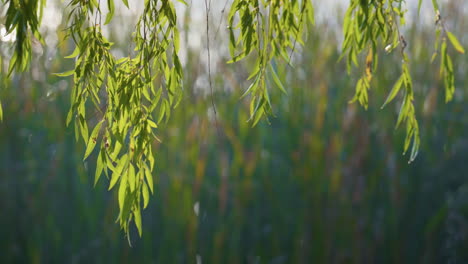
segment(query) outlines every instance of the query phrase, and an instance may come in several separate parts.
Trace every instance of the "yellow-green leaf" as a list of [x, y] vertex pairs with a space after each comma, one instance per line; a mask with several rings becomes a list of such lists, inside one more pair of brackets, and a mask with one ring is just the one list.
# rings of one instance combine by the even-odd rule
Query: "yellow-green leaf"
[[103, 24], [107, 24], [111, 21], [114, 14], [115, 8], [114, 4], [114, 0], [109, 0], [107, 1], [108, 3], [108, 7], [109, 11], [106, 17], [105, 23]]
[[119, 188], [118, 193], [118, 194], [119, 209], [122, 211], [124, 204], [126, 196], [127, 184], [128, 186], [127, 176], [124, 174], [121, 179]]
[[393, 87], [386, 100], [382, 106], [381, 108], [383, 109], [386, 105], [392, 101], [398, 93], [404, 81], [404, 77], [403, 74], [402, 74]]
[[83, 160], [85, 160], [91, 153], [94, 149], [97, 142], [99, 132], [101, 127], [104, 120], [104, 119], [97, 124], [96, 125], [91, 134], [88, 140], [87, 145], [87, 146]]
[[269, 65], [271, 73], [272, 76], [274, 81], [280, 90], [285, 94], [287, 94], [287, 93], [284, 87], [275, 71], [275, 70], [271, 64], [271, 62]]
[[451, 43], [458, 52], [464, 54], [465, 52], [464, 48], [463, 47], [458, 40], [455, 35], [454, 36], [451, 32], [447, 31], [447, 35]]
[[141, 238], [142, 234], [142, 226], [141, 213], [140, 208], [138, 208], [133, 211], [133, 212], [135, 224], [138, 230], [139, 235]]
[[110, 184], [108, 190], [110, 190], [114, 187], [121, 175], [124, 170], [125, 166], [126, 167], [128, 159], [128, 154], [124, 154], [119, 161], [113, 172]]
[[153, 186], [153, 180], [151, 170], [148, 168], [149, 167], [145, 165], [145, 177], [148, 184], [148, 186], [150, 189], [151, 193], [154, 193]]
[[71, 52], [73, 53], [69, 55], [64, 57], [65, 58], [74, 58], [78, 56], [80, 52], [80, 50], [78, 46], [76, 46], [73, 52]]
[[55, 75], [61, 77], [66, 77], [74, 74], [75, 70], [71, 70], [69, 71], [68, 71], [60, 73], [52, 73]]
[[143, 199], [144, 209], [146, 208], [149, 202], [149, 196], [150, 196], [148, 187], [146, 183], [144, 182], [143, 181], [142, 191]]
[[98, 155], [96, 168], [95, 175], [94, 185], [95, 187], [101, 175], [104, 168], [105, 162], [105, 149], [101, 149], [101, 150]]

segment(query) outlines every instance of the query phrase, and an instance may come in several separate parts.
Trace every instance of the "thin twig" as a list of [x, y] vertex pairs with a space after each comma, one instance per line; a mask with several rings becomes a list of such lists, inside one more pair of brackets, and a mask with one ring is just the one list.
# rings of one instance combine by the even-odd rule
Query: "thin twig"
[[214, 95], [212, 82], [211, 69], [211, 56], [210, 43], [210, 39], [209, 35], [210, 29], [209, 22], [210, 24], [209, 16], [211, 9], [211, 1], [205, 0], [206, 22], [206, 36], [207, 46], [208, 68], [208, 75], [209, 85], [211, 96], [211, 102], [214, 114], [215, 124], [217, 131], [219, 139], [220, 137], [220, 132], [218, 124], [216, 107], [214, 101]]
[[224, 19], [224, 15], [227, 5], [229, 1], [230, 0], [226, 0], [222, 10], [221, 11], [221, 15], [218, 25], [217, 29], [215, 33], [215, 41], [218, 36], [219, 31], [223, 20]]

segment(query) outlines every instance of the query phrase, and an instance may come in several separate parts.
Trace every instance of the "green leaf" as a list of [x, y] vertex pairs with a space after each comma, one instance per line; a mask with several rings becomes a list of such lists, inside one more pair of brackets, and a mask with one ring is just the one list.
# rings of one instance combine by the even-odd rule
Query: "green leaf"
[[3, 120], [3, 110], [1, 102], [0, 103], [0, 121]]
[[431, 63], [435, 62], [434, 61], [437, 57], [438, 53], [436, 52], [434, 52], [431, 58]]
[[127, 176], [128, 175], [124, 174], [121, 179], [118, 192], [118, 199], [119, 207], [120, 211], [122, 211], [124, 206], [125, 201], [127, 192], [128, 181], [127, 180]]
[[[420, 145], [420, 139], [418, 134], [416, 132], [413, 137], [413, 143], [411, 152], [410, 159], [408, 163], [409, 163], [413, 162], [418, 154]], [[419, 129], [416, 130], [419, 131]]]
[[114, 15], [115, 8], [114, 4], [114, 0], [108, 0], [108, 5], [109, 11], [106, 17], [105, 23], [104, 23], [105, 25], [109, 23], [112, 19], [112, 18]]
[[80, 51], [79, 46], [76, 46], [73, 52], [71, 52], [73, 53], [69, 55], [64, 57], [65, 58], [73, 58], [77, 57], [80, 53]]
[[270, 62], [269, 66], [271, 71], [270, 71], [274, 81], [278, 87], [283, 93], [287, 95], [287, 93], [284, 87], [275, 71], [273, 67]]
[[7, 77], [10, 77], [13, 72], [14, 69], [17, 62], [17, 57], [18, 59], [17, 53], [15, 52], [10, 60], [9, 65]]
[[60, 73], [52, 73], [55, 75], [61, 77], [66, 77], [74, 74], [75, 70], [71, 70], [69, 71], [68, 71]]
[[121, 175], [125, 168], [127, 164], [128, 158], [128, 154], [124, 154], [119, 161], [114, 171], [113, 172], [110, 184], [108, 190], [110, 190], [114, 187]]
[[255, 127], [261, 119], [262, 118], [264, 114], [263, 105], [265, 103], [262, 103], [262, 108], [257, 111], [256, 111], [254, 115], [255, 115], [252, 125], [252, 127]]
[[130, 163], [129, 165], [128, 174], [128, 180], [131, 193], [132, 192], [135, 190], [136, 184], [136, 179], [135, 170], [134, 166]]
[[105, 165], [105, 150], [106, 149], [102, 148], [99, 153], [98, 155], [96, 169], [95, 174], [94, 185], [95, 187], [101, 175]]
[[159, 114], [157, 124], [161, 123], [165, 115], [166, 109], [165, 104], [166, 106], [166, 101], [168, 100], [164, 99], [159, 110]]
[[382, 109], [389, 103], [393, 100], [398, 93], [404, 81], [404, 78], [403, 74], [402, 74], [393, 87], [386, 100], [382, 106], [381, 109]]
[[465, 52], [464, 48], [463, 47], [458, 40], [455, 35], [448, 31], [447, 30], [447, 35], [451, 43], [458, 52], [464, 54]]
[[154, 193], [153, 186], [153, 179], [152, 174], [150, 168], [145, 164], [144, 168], [146, 181], [147, 181], [149, 189], [150, 189], [151, 193]]
[[244, 97], [251, 92], [254, 92], [257, 88], [260, 80], [261, 74], [258, 74], [254, 81], [252, 83], [244, 93], [241, 97], [242, 98]]
[[128, 0], [122, 0], [122, 1], [127, 8], [129, 8]]
[[396, 126], [397, 129], [403, 121], [408, 117], [408, 113], [409, 105], [411, 102], [409, 101], [409, 97], [408, 93], [405, 93], [405, 96], [401, 105], [400, 109]]
[[432, 0], [433, 7], [435, 11], [438, 11], [439, 10], [439, 6], [438, 5], [437, 0]]
[[[83, 139], [84, 140], [86, 145], [88, 144], [88, 135], [89, 137], [88, 127], [86, 121], [82, 115], [79, 115], [79, 130]], [[83, 110], [84, 112], [84, 108], [83, 106]]]
[[150, 196], [148, 187], [146, 183], [147, 182], [143, 182], [142, 191], [144, 208], [145, 210], [149, 202], [149, 196]]
[[133, 212], [135, 224], [138, 230], [139, 235], [141, 238], [142, 234], [142, 227], [141, 212], [139, 207], [137, 207]]
[[95, 126], [91, 134], [87, 143], [87, 146], [83, 160], [85, 160], [91, 153], [94, 149], [97, 142], [99, 132], [103, 122], [104, 122], [104, 119], [103, 119]]

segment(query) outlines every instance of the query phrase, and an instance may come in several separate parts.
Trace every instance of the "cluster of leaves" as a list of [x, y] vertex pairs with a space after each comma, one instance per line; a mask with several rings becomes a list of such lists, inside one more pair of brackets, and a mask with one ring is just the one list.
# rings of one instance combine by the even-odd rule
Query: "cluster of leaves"
[[[408, 44], [401, 32], [399, 27], [405, 24], [405, 16], [406, 12], [405, 1], [399, 0], [352, 0], [345, 15], [343, 28], [344, 32], [344, 40], [342, 48], [342, 57], [347, 56], [347, 67], [349, 73], [353, 65], [360, 68], [359, 55], [366, 54], [362, 77], [357, 82], [355, 95], [350, 102], [359, 102], [366, 110], [368, 106], [368, 91], [371, 87], [372, 73], [377, 70], [379, 49], [384, 49], [388, 54], [398, 47], [402, 58], [402, 74], [395, 84], [382, 107], [383, 108], [395, 98], [399, 92], [401, 87], [405, 87], [404, 95], [397, 122], [397, 128], [402, 122], [406, 123], [406, 137], [404, 145], [404, 152], [407, 152], [412, 143], [410, 162], [416, 158], [420, 146], [419, 129], [414, 108], [414, 91], [408, 64], [410, 63], [405, 51]], [[441, 74], [444, 78], [447, 102], [452, 99], [454, 90], [454, 80], [453, 67], [450, 57], [447, 53], [447, 47], [445, 37], [441, 46]], [[438, 6], [436, 1], [432, 1], [437, 15], [436, 24], [439, 25], [436, 31], [438, 38], [436, 42], [436, 50], [438, 49], [440, 32], [442, 30], [446, 33], [456, 50], [463, 53], [463, 49], [454, 35], [445, 29], [441, 20]], [[423, 1], [420, 0], [419, 7]]]
[[32, 0], [28, 1], [12, 0], [2, 0], [6, 6], [8, 6], [6, 13], [5, 22], [6, 33], [9, 34], [15, 32], [16, 35], [15, 50], [9, 64], [8, 75], [9, 77], [14, 70], [22, 72], [28, 69], [32, 51], [31, 47], [31, 43], [34, 35], [35, 41], [43, 41], [41, 35], [39, 32], [39, 28], [42, 16], [42, 11], [45, 4], [45, 0]]
[[[7, 76], [10, 76], [14, 70], [22, 72], [28, 69], [31, 58], [32, 52], [31, 44], [32, 40], [43, 42], [43, 40], [39, 31], [39, 26], [41, 21], [43, 8], [45, 5], [45, 0], [32, 0], [28, 1], [10, 0], [2, 0], [1, 3], [8, 7], [5, 16], [5, 23], [6, 33], [9, 34], [14, 32], [16, 35], [15, 49], [9, 63], [9, 67]], [[0, 121], [3, 117], [3, 112], [0, 100]], [[1, 64], [0, 69], [4, 66]], [[0, 59], [0, 63], [2, 63], [1, 58]]]
[[[175, 1], [187, 4], [182, 0], [144, 0], [144, 10], [135, 27], [133, 38], [134, 51], [126, 57], [118, 59], [111, 54], [112, 44], [102, 34], [102, 27], [111, 22], [115, 11], [114, 0], [107, 0], [108, 12], [102, 24], [101, 0], [71, 0], [69, 4], [68, 26], [67, 32], [76, 44], [75, 50], [68, 58], [75, 58], [75, 68], [58, 76], [74, 76], [74, 85], [71, 98], [71, 108], [67, 118], [67, 124], [74, 120], [77, 140], [81, 136], [86, 144], [85, 160], [97, 148], [96, 184], [103, 173], [110, 179], [109, 189], [118, 188], [118, 200], [120, 212], [117, 222], [128, 235], [130, 223], [134, 221], [140, 235], [142, 234], [141, 209], [146, 207], [153, 189], [152, 172], [155, 166], [152, 144], [157, 138], [155, 132], [161, 122], [169, 119], [172, 109], [180, 102], [183, 89], [183, 75], [181, 63], [178, 57], [179, 39]], [[251, 96], [249, 121], [254, 125], [272, 113], [268, 86], [273, 82], [282, 92], [286, 91], [277, 73], [276, 62], [282, 60], [291, 64], [291, 54], [298, 45], [304, 45], [303, 37], [308, 25], [314, 24], [314, 12], [311, 0], [233, 0], [227, 20], [229, 24], [231, 64], [254, 56], [255, 64], [248, 79], [253, 81], [244, 94]], [[399, 29], [399, 25], [404, 25], [405, 11], [404, 0], [351, 0], [344, 19], [343, 57], [347, 57], [348, 72], [354, 67], [361, 68], [359, 61], [361, 57], [365, 60], [362, 77], [357, 82], [355, 95], [352, 100], [367, 108], [373, 73], [377, 70], [379, 50], [384, 48], [388, 53], [399, 47], [402, 58], [402, 73], [387, 98], [383, 106], [391, 102], [404, 86], [404, 96], [396, 127], [404, 123], [406, 127], [405, 153], [412, 146], [410, 161], [416, 157], [419, 146], [419, 128], [415, 113], [413, 84], [409, 68], [409, 60], [405, 52], [407, 44]], [[1, 0], [8, 8], [6, 14], [6, 28], [8, 32], [16, 31], [16, 42], [8, 73], [25, 71], [31, 59], [31, 42], [33, 38], [41, 40], [38, 29], [45, 0]], [[451, 59], [447, 52], [447, 37], [457, 51], [464, 53], [464, 49], [453, 34], [447, 30], [439, 13], [437, 3], [433, 0], [436, 13], [436, 52], [433, 58], [440, 53], [441, 59], [440, 72], [445, 84], [447, 102], [453, 98], [454, 88], [454, 71]], [[90, 105], [94, 106], [95, 118], [89, 118]], [[128, 7], [128, 0], [121, 0]]]
[[[109, 189], [118, 188], [118, 200], [120, 212], [117, 220], [128, 236], [130, 223], [134, 221], [140, 235], [142, 235], [141, 208], [146, 208], [150, 195], [153, 191], [153, 179], [152, 174], [155, 164], [152, 146], [154, 141], [158, 139], [154, 131], [163, 120], [168, 120], [172, 109], [180, 102], [182, 91], [182, 67], [177, 54], [179, 47], [175, 8], [170, 1], [145, 1], [144, 11], [138, 21], [134, 35], [135, 56], [118, 59], [114, 58], [110, 51], [112, 44], [104, 38], [101, 31], [99, 2], [93, 1], [85, 2], [71, 1], [70, 25], [69, 31], [76, 44], [76, 49], [68, 58], [75, 58], [75, 69], [57, 75], [62, 76], [74, 75], [74, 86], [71, 99], [72, 105], [67, 118], [67, 125], [74, 117], [77, 140], [80, 135], [87, 145], [84, 159], [88, 158], [98, 144], [99, 151], [95, 175], [95, 185], [103, 173], [110, 179]], [[95, 107], [99, 119], [90, 133], [86, 116], [87, 102], [91, 102]], [[114, 8], [113, 0], [108, 0], [109, 11], [105, 23], [109, 23], [112, 19]]]
[[[435, 51], [432, 57], [431, 62], [433, 62], [436, 58], [440, 51], [440, 76], [443, 78], [445, 87], [445, 96], [446, 102], [452, 101], [455, 90], [455, 82], [453, 65], [452, 60], [450, 56], [447, 52], [447, 37], [457, 52], [463, 54], [465, 53], [464, 49], [458, 40], [455, 35], [446, 29], [444, 21], [441, 16], [439, 11], [437, 9], [435, 22], [436, 26], [436, 32]], [[438, 8], [437, 4], [438, 3], [434, 2], [434, 8]]]
[[232, 4], [228, 17], [229, 28], [230, 32], [230, 41], [229, 48], [231, 55], [231, 63], [239, 61], [245, 58], [251, 54], [256, 54], [255, 63], [248, 80], [254, 79], [246, 91], [243, 96], [251, 95], [250, 112], [250, 120], [254, 126], [263, 117], [271, 114], [271, 104], [267, 86], [267, 80], [272, 80], [285, 95], [286, 91], [280, 80], [274, 66], [274, 60], [282, 58], [289, 63], [291, 55], [287, 52], [294, 50], [297, 44], [305, 44], [302, 37], [308, 23], [314, 24], [314, 12], [312, 4], [310, 0], [297, 1], [299, 0], [285, 1], [275, 0], [267, 1], [235, 0]]

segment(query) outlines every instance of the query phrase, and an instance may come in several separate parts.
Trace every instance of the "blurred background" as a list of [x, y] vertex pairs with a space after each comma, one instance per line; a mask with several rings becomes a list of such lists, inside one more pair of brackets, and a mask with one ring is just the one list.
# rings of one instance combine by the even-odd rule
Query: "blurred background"
[[[278, 63], [278, 70], [288, 92], [286, 97], [276, 88], [270, 89], [275, 117], [252, 128], [248, 122], [248, 100], [239, 98], [249, 84], [246, 80], [251, 62], [227, 65], [225, 25], [219, 18], [225, 1], [215, 1], [211, 16], [212, 35], [213, 68], [215, 92], [213, 96], [218, 114], [215, 123], [207, 81], [203, 0], [190, 2], [188, 7], [178, 7], [184, 43], [182, 54], [186, 77], [184, 99], [171, 116], [171, 120], [157, 132], [163, 143], [154, 142], [156, 150], [155, 192], [147, 209], [143, 211], [143, 237], [139, 238], [134, 229], [131, 233], [132, 248], [116, 222], [118, 212], [116, 192], [107, 192], [108, 182], [104, 177], [94, 188], [94, 159], [83, 162], [84, 142], [75, 142], [73, 125], [66, 127], [65, 122], [69, 104], [71, 80], [57, 77], [51, 73], [71, 70], [74, 61], [62, 58], [73, 50], [72, 42], [63, 40], [63, 3], [48, 0], [43, 23], [45, 46], [35, 45], [31, 70], [6, 81], [5, 72], [13, 38], [6, 35], [0, 20], [0, 67], [0, 96], [4, 110], [4, 119], [0, 126], [0, 263], [367, 263], [468, 263], [468, 143], [467, 56], [453, 53], [457, 88], [455, 100], [445, 105], [443, 82], [438, 75], [438, 62], [431, 64], [435, 28], [429, 1], [424, 1], [423, 15], [418, 16], [410, 5], [412, 19], [404, 26], [416, 94], [415, 103], [421, 131], [421, 150], [415, 162], [408, 164], [409, 155], [403, 156], [404, 129], [394, 130], [401, 98], [381, 111], [380, 107], [400, 73], [401, 56], [382, 52], [370, 94], [370, 105], [367, 111], [355, 104], [349, 104], [359, 72], [347, 76], [345, 63], [339, 62], [343, 5], [314, 1], [317, 10], [318, 24], [310, 29], [307, 42], [294, 57], [295, 68]], [[115, 56], [125, 56], [138, 7], [129, 11], [121, 8], [105, 33], [115, 44]], [[467, 46], [468, 8], [464, 0], [443, 1], [441, 12], [449, 29]]]

